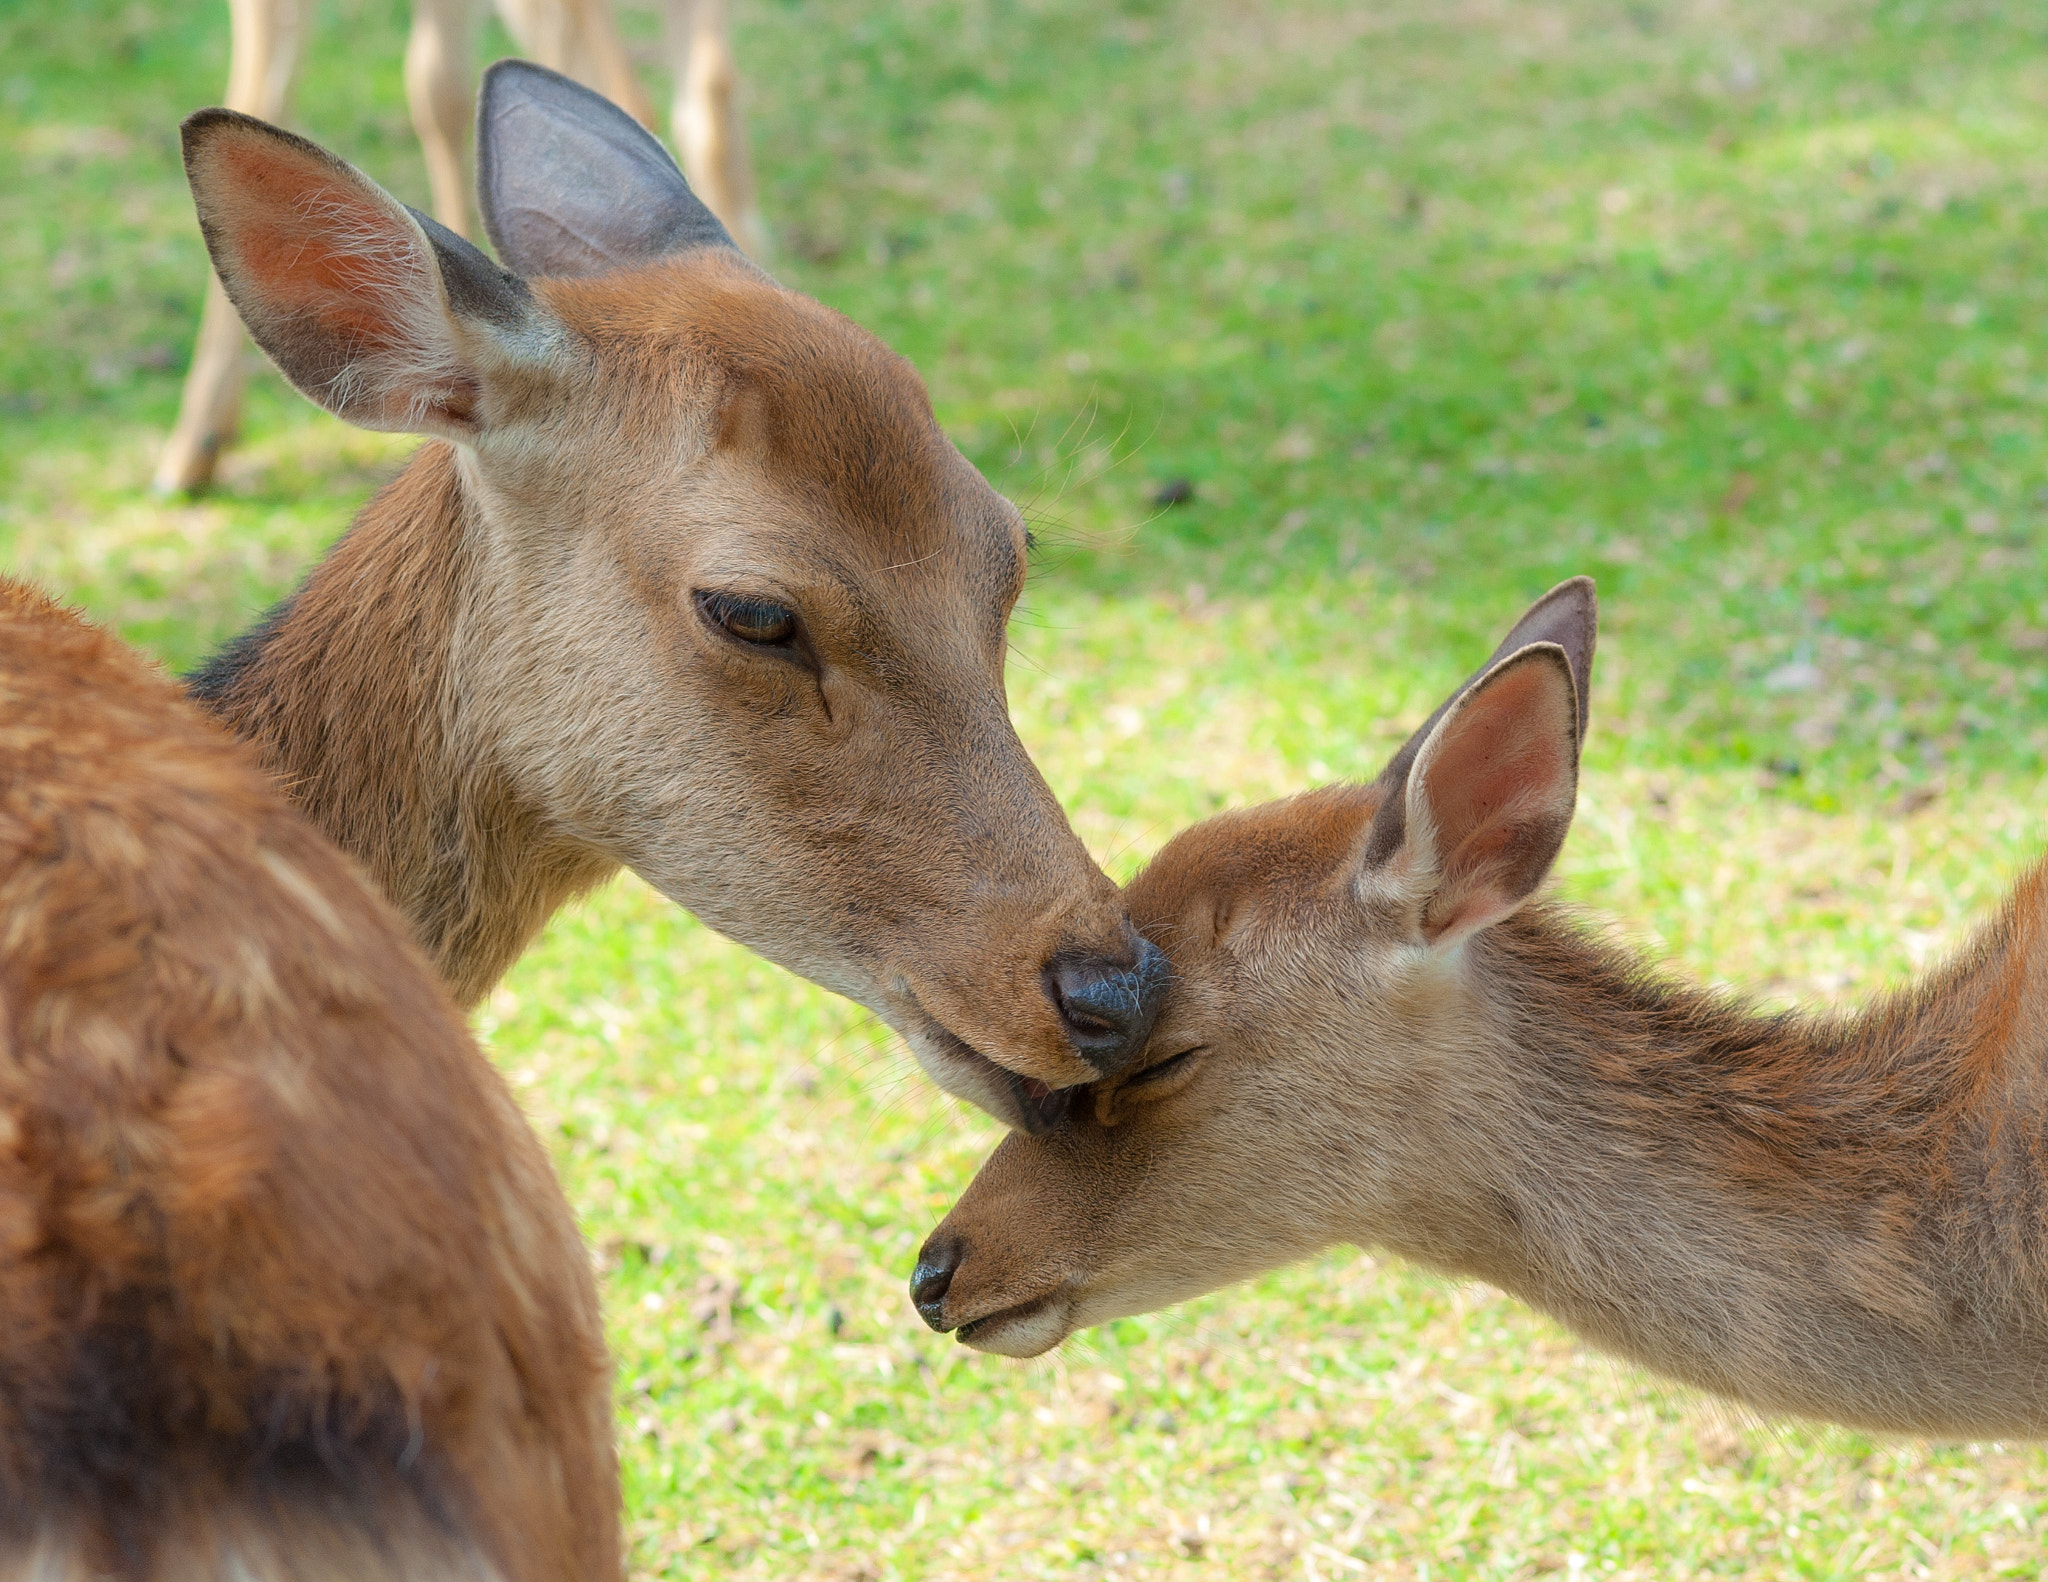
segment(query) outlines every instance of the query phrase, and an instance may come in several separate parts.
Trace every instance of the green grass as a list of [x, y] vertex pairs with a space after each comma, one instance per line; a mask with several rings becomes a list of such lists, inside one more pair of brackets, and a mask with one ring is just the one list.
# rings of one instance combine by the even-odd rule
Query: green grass
[[[1606, 608], [1591, 757], [1563, 889], [1690, 970], [1781, 998], [1855, 999], [1939, 953], [2040, 847], [2048, 759], [2048, 134], [2048, 12], [2025, 4], [1338, 0], [745, 1], [739, 38], [778, 270], [912, 355], [962, 446], [1036, 517], [1044, 547], [1016, 632], [1018, 721], [1087, 840], [1115, 873], [1211, 809], [1369, 771], [1534, 593], [1572, 571], [1598, 575]], [[2025, 1577], [2043, 1570], [2048, 1456], [2011, 1446], [1929, 1447], [1753, 1422], [1585, 1353], [1513, 1302], [1347, 1253], [1081, 1340], [1031, 1368], [968, 1354], [920, 1328], [901, 1290], [916, 1245], [994, 1139], [988, 1124], [931, 1093], [872, 1021], [740, 953], [629, 882], [559, 921], [479, 1021], [550, 1143], [607, 1274], [636, 1576], [728, 1577]], [[174, 664], [188, 663], [288, 586], [408, 446], [343, 430], [264, 378], [219, 494], [159, 505], [142, 488], [174, 406], [204, 272], [176, 161], [174, 123], [225, 79], [225, 8], [144, 0], [11, 0], [0, 28], [0, 563], [62, 589]], [[295, 122], [419, 203], [425, 186], [400, 93], [401, 5], [324, 3]], [[1150, 503], [1169, 479], [1193, 483], [1188, 504]]]

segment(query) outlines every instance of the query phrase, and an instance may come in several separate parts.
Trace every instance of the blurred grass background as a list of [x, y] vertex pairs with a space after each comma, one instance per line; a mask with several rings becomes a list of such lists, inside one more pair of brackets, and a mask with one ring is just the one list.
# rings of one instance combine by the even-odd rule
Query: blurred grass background
[[[950, 432], [1034, 516], [1044, 545], [1018, 625], [1012, 696], [1027, 743], [1113, 873], [1207, 811], [1370, 771], [1536, 592], [1577, 570], [1599, 577], [1605, 614], [1589, 771], [1562, 888], [1686, 970], [1776, 997], [1852, 1002], [1948, 947], [2040, 846], [2048, 741], [2048, 269], [2048, 11], [2016, 0], [1285, 0], [739, 0], [736, 32], [779, 275], [871, 327], [919, 363]], [[1594, 1357], [1508, 1300], [1349, 1254], [1087, 1337], [1032, 1368], [968, 1354], [921, 1329], [901, 1289], [915, 1246], [995, 1138], [990, 1125], [929, 1092], [874, 1022], [739, 952], [628, 881], [561, 919], [483, 1012], [480, 1027], [550, 1141], [606, 1273], [636, 1576], [745, 1578], [1968, 1577], [2041, 1574], [2048, 1456], [2013, 1446], [1932, 1447], [1749, 1421]], [[180, 667], [283, 593], [410, 444], [342, 429], [265, 376], [214, 496], [162, 504], [144, 489], [187, 359], [206, 267], [176, 161], [176, 122], [226, 80], [226, 7], [200, 0], [0, 0], [0, 565], [48, 583]], [[405, 11], [395, 0], [324, 0], [292, 122], [422, 205], [426, 187], [399, 80]], [[656, 17], [627, 7], [627, 31], [653, 70]]]

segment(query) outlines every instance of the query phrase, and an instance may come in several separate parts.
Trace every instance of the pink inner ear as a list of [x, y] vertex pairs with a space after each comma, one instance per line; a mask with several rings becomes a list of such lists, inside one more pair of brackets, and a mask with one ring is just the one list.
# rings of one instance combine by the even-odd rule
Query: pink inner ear
[[1532, 659], [1494, 678], [1460, 709], [1430, 755], [1423, 788], [1434, 828], [1440, 889], [1430, 906], [1426, 930], [1434, 936], [1459, 925], [1483, 926], [1512, 910], [1543, 879], [1570, 819], [1575, 780], [1571, 694], [1562, 668], [1555, 663]]
[[1533, 662], [1499, 678], [1467, 706], [1433, 756], [1429, 774], [1430, 803], [1444, 854], [1486, 829], [1531, 796], [1547, 804], [1570, 779], [1569, 721], [1555, 667]]
[[424, 284], [425, 269], [414, 238], [400, 216], [350, 186], [327, 164], [271, 140], [237, 139], [219, 153], [216, 189], [223, 199], [217, 212], [244, 288], [272, 314], [314, 314], [325, 332], [363, 353], [395, 347], [408, 338], [401, 316], [403, 296]]

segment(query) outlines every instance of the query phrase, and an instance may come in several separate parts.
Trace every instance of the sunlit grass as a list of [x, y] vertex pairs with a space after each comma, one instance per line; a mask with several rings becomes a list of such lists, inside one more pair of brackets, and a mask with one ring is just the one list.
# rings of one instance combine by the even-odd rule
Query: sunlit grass
[[[1589, 765], [1561, 888], [1680, 969], [1785, 1001], [1852, 1003], [1951, 946], [2041, 846], [2048, 761], [2048, 360], [2048, 15], [2022, 4], [1289, 3], [749, 0], [738, 20], [778, 272], [878, 330], [925, 370], [948, 430], [1033, 516], [1042, 542], [1010, 677], [1018, 723], [1092, 849], [1120, 877], [1193, 818], [1375, 768], [1534, 593], [1577, 570], [1598, 575], [1606, 609]], [[1936, 1577], [2039, 1574], [2048, 1458], [2014, 1447], [1936, 1448], [1751, 1423], [1595, 1357], [1508, 1300], [1349, 1254], [1086, 1337], [1031, 1368], [969, 1354], [920, 1327], [901, 1290], [916, 1246], [995, 1138], [987, 1122], [934, 1095], [871, 1020], [737, 951], [628, 880], [563, 917], [481, 1012], [479, 1026], [553, 1148], [606, 1275], [636, 1575], [715, 1578], [1272, 1577]], [[174, 403], [203, 276], [172, 129], [226, 74], [224, 7], [26, 0], [0, 12], [0, 552], [182, 666], [284, 591], [409, 444], [343, 430], [263, 378], [216, 495], [166, 505], [143, 490]], [[401, 101], [399, 0], [327, 0], [296, 121], [419, 203], [425, 186]], [[628, 8], [628, 33], [647, 51], [655, 19]]]

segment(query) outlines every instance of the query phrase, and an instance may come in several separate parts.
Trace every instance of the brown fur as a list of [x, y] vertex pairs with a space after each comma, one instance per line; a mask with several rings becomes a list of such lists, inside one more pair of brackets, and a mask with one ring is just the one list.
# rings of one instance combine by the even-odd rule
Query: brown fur
[[[1549, 752], [1571, 690], [1557, 665], [1522, 668], [1521, 696], [1495, 687], [1498, 718], [1486, 719], [1464, 692], [1442, 730], [1468, 730], [1454, 753], [1426, 726], [1413, 779], [1330, 789], [1202, 824], [1173, 841], [1129, 891], [1134, 919], [1173, 956], [1178, 983], [1138, 1074], [1108, 1085], [1047, 1136], [1006, 1140], [927, 1246], [918, 1278], [928, 1317], [978, 1347], [1028, 1356], [1082, 1326], [1165, 1304], [1346, 1241], [1382, 1246], [1443, 1272], [1489, 1280], [1556, 1315], [1596, 1343], [1688, 1382], [1764, 1408], [1875, 1429], [1982, 1438], [2048, 1433], [2048, 939], [2048, 867], [2036, 868], [1954, 963], [1854, 1016], [1769, 1015], [1669, 980], [1586, 933], [1558, 907], [1520, 904], [1549, 863], [1512, 872], [1519, 841], [1538, 840], [1574, 775]], [[1443, 945], [1430, 931], [1456, 875], [1450, 851], [1503, 853], [1511, 864], [1465, 890], [1492, 920]], [[1370, 839], [1391, 797], [1404, 800], [1408, 835], [1383, 852]]]
[[175, 686], [118, 643], [17, 584], [0, 584], [0, 1575], [600, 1579], [618, 1574], [618, 1499], [600, 1318], [587, 1258], [542, 1149], [391, 910]]
[[[1017, 1072], [1043, 1089], [1091, 1079], [1045, 986], [1048, 963], [1081, 955], [1127, 967], [1138, 948], [1117, 893], [1092, 863], [1014, 734], [1003, 693], [1006, 620], [1025, 578], [1023, 522], [943, 436], [911, 367], [843, 317], [771, 283], [734, 251], [709, 247], [586, 278], [475, 286], [495, 319], [463, 316], [417, 282], [429, 250], [413, 222], [366, 180], [312, 146], [221, 117], [192, 133], [195, 192], [229, 290], [287, 372], [348, 416], [441, 434], [371, 506], [291, 602], [194, 680], [195, 695], [258, 750], [281, 784], [395, 899], [463, 1004], [483, 995], [559, 904], [624, 864], [722, 931], [885, 1016], [945, 1085], [1013, 1120], [1029, 1120]], [[802, 636], [788, 651], [760, 653], [712, 627], [697, 603], [706, 591], [764, 597], [798, 612]], [[306, 273], [307, 255], [344, 246], [316, 223], [328, 211], [350, 214], [350, 237], [383, 224], [377, 291], [345, 290], [338, 338], [323, 331], [332, 281], [354, 279], [357, 253]], [[344, 342], [376, 353], [335, 377], [332, 347]], [[366, 303], [391, 323], [359, 327]], [[275, 205], [304, 189], [321, 201]]]

